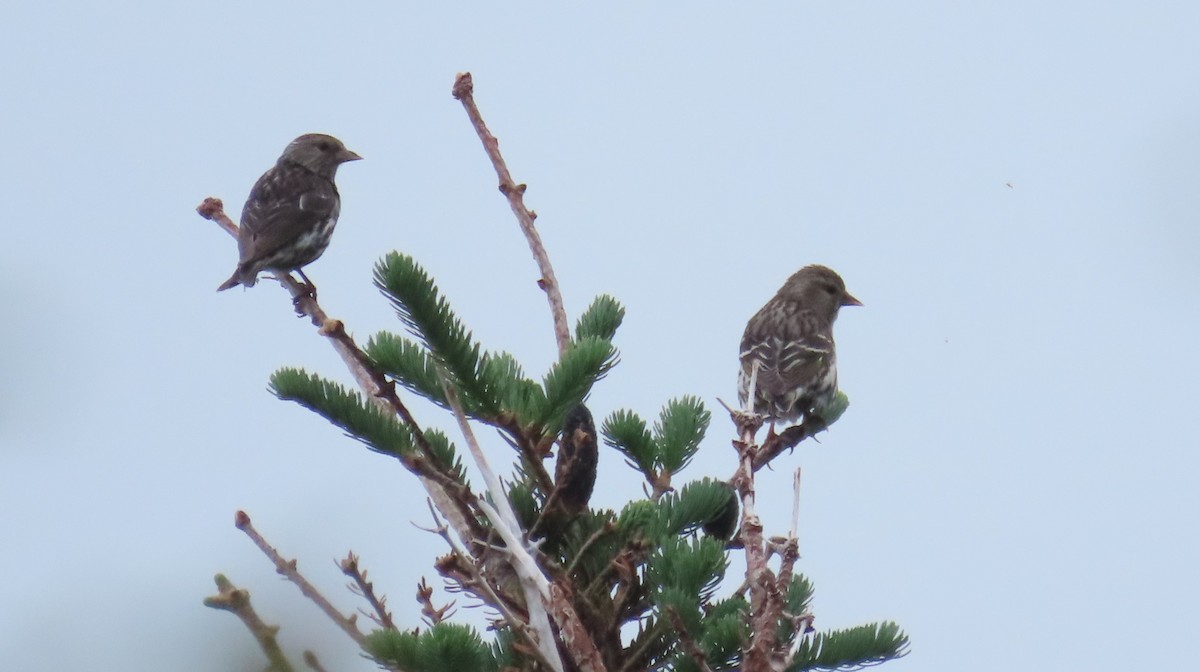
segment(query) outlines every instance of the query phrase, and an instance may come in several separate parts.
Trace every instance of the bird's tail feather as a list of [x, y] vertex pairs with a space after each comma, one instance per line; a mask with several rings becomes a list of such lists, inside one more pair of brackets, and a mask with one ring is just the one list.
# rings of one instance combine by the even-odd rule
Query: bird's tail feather
[[255, 284], [255, 278], [246, 278], [241, 269], [237, 269], [230, 278], [217, 288], [217, 291], [224, 291], [232, 288], [240, 284], [251, 287]]

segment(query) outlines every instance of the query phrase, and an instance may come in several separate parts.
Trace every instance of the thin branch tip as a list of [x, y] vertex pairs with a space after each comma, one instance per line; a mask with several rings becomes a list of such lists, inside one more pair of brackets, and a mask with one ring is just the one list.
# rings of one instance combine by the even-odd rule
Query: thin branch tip
[[206, 197], [196, 209], [198, 214], [204, 218], [211, 221], [218, 216], [218, 214], [224, 212], [223, 202], [221, 199], [213, 197]]
[[456, 75], [455, 81], [452, 92], [455, 99], [461, 100], [465, 97], [470, 97], [473, 92], [473, 79], [470, 72], [463, 72]]
[[473, 98], [473, 83], [470, 73], [460, 73], [456, 79], [453, 90], [454, 97], [461, 102], [497, 175], [499, 183], [498, 188], [505, 197], [525, 237], [541, 274], [543, 288], [551, 311], [556, 341], [560, 356], [571, 346], [571, 335], [560, 288], [547, 253], [534, 223], [536, 215], [524, 204], [523, 197], [528, 185], [514, 181], [499, 148], [499, 141], [489, 130]]

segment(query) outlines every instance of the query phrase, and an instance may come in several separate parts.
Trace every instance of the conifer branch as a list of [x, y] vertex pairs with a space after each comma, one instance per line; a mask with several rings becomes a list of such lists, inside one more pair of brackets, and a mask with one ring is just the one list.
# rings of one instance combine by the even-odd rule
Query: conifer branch
[[498, 140], [488, 129], [474, 100], [472, 75], [468, 72], [457, 74], [452, 91], [454, 97], [461, 102], [499, 178], [499, 189], [506, 197], [526, 238], [542, 276], [538, 283], [545, 293], [552, 313], [555, 334], [560, 356], [568, 348], [571, 338], [562, 295], [551, 262], [535, 226], [536, 213], [526, 207], [522, 198], [527, 185], [515, 183], [500, 152]]

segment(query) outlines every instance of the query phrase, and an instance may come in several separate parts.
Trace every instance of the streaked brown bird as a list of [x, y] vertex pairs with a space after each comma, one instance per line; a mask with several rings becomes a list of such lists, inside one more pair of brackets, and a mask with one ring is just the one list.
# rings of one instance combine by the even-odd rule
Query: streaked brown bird
[[222, 291], [240, 284], [253, 287], [260, 271], [269, 270], [288, 272], [297, 271], [308, 285], [313, 287], [301, 268], [320, 257], [328, 246], [340, 212], [340, 197], [334, 182], [336, 171], [341, 164], [362, 158], [357, 154], [347, 149], [339, 139], [323, 134], [306, 134], [297, 138], [286, 147], [276, 164], [262, 175], [252, 189], [243, 209], [238, 236], [239, 262], [234, 274], [217, 289]]
[[776, 294], [750, 320], [742, 337], [740, 356], [741, 365], [738, 384], [741, 407], [745, 408], [753, 375], [755, 388], [753, 410], [772, 421], [791, 422], [803, 416], [820, 415], [820, 409], [829, 403], [837, 392], [836, 352], [832, 329], [841, 306], [862, 306], [860, 301], [847, 292], [842, 278], [826, 266], [812, 265], [801, 269], [790, 277]]

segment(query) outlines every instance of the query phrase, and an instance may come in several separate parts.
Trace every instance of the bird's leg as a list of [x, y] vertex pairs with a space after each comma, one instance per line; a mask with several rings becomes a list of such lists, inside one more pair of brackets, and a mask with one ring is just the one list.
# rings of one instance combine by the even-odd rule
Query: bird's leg
[[[315, 286], [300, 269], [296, 269], [303, 281], [301, 291], [293, 296], [293, 307], [298, 317], [303, 317], [307, 314], [304, 308], [301, 304], [306, 297], [311, 297], [315, 305], [317, 295]], [[289, 273], [288, 278], [294, 281]]]
[[317, 287], [307, 278], [302, 269], [298, 268], [296, 270], [304, 282], [306, 293], [312, 297], [314, 301], [317, 299]]

